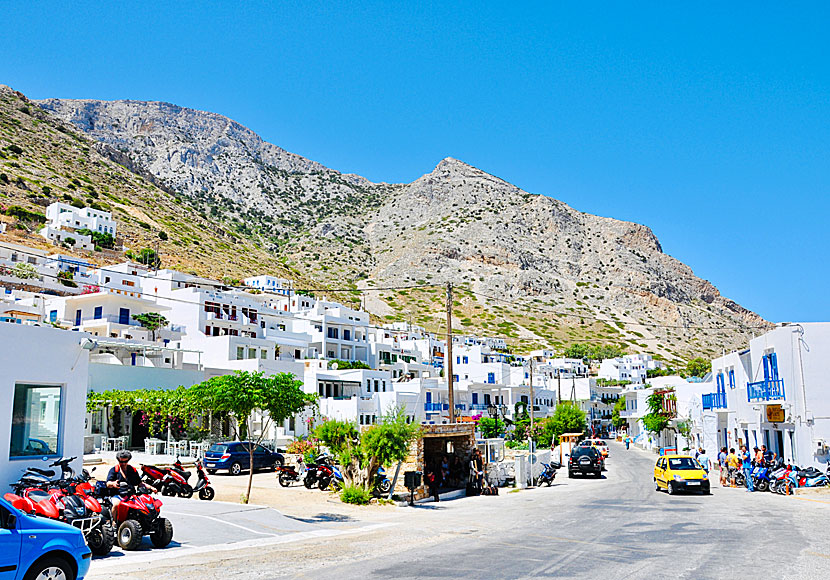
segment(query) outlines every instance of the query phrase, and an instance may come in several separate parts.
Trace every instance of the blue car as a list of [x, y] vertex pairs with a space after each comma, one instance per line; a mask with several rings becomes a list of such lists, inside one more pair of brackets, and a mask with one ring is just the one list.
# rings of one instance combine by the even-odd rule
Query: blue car
[[219, 470], [228, 470], [231, 475], [238, 475], [244, 470], [249, 470], [249, 445], [254, 446], [253, 463], [253, 469], [267, 469], [274, 470], [285, 464], [283, 454], [273, 452], [260, 445], [250, 442], [236, 442], [226, 442], [213, 444], [205, 454], [204, 459], [204, 465], [210, 475]]
[[49, 578], [57, 580], [78, 580], [84, 577], [88, 571], [92, 554], [86, 543], [82, 531], [65, 523], [26, 514], [14, 507], [4, 499], [0, 498], [0, 580], [21, 580], [25, 578]]

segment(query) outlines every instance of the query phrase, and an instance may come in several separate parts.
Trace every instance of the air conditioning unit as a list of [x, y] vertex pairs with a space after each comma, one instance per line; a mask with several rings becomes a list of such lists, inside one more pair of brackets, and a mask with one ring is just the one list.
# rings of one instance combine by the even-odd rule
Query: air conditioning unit
[[828, 447], [827, 443], [825, 439], [815, 439], [814, 441], [816, 454], [824, 454], [828, 453]]

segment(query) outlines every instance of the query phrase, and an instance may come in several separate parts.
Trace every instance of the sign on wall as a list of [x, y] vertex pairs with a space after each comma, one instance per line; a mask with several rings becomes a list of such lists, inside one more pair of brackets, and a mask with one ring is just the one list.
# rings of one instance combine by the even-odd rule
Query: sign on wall
[[780, 404], [773, 405], [766, 405], [766, 413], [767, 421], [773, 423], [780, 423], [785, 422], [786, 418], [786, 414], [784, 410]]

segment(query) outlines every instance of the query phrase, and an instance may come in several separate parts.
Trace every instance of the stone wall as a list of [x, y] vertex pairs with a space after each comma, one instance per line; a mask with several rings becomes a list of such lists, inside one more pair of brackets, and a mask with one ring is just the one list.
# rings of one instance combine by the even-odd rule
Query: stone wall
[[[425, 464], [425, 457], [433, 453], [441, 453], [446, 452], [446, 443], [451, 440], [453, 447], [453, 453], [458, 454], [465, 466], [468, 465], [470, 455], [475, 445], [475, 424], [458, 424], [427, 425], [423, 426], [420, 436], [411, 443], [408, 458], [402, 463], [400, 474], [395, 489], [395, 493], [408, 498], [409, 492], [404, 486], [404, 472], [409, 471], [415, 471], [424, 472]], [[423, 485], [415, 491], [415, 499], [427, 497], [427, 486]]]

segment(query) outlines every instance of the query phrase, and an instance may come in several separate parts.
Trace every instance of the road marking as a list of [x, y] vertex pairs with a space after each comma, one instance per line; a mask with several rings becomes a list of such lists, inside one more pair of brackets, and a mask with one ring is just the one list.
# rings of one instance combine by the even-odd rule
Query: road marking
[[826, 554], [819, 553], [817, 552], [807, 551], [804, 553], [811, 555], [820, 557], [828, 559], [830, 559], [830, 555]]
[[218, 518], [211, 516], [170, 511], [166, 511], [167, 514], [208, 519], [226, 525], [232, 526], [249, 532], [255, 534], [269, 536], [274, 536], [274, 533], [264, 532], [259, 531], [237, 524]]
[[796, 496], [792, 496], [793, 498], [794, 499], [804, 501], [808, 501], [827, 504], [830, 504], [830, 501], [825, 500], [821, 500], [810, 498]]
[[220, 544], [204, 546], [183, 546], [160, 550], [156, 549], [134, 556], [130, 555], [127, 560], [120, 557], [92, 561], [91, 572], [116, 567], [122, 567], [126, 564], [131, 565], [150, 563], [156, 563], [161, 560], [173, 559], [201, 554], [233, 551], [248, 548], [256, 548], [295, 542], [312, 539], [358, 534], [396, 525], [392, 523], [379, 523], [348, 530], [324, 529], [280, 535], [272, 535], [268, 538], [247, 540], [226, 544]]

